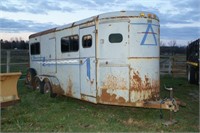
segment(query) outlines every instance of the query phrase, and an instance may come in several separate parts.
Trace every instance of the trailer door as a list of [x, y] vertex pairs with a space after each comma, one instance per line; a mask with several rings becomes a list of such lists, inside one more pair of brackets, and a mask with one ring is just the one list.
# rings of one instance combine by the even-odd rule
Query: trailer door
[[56, 44], [55, 46], [56, 42], [55, 37], [47, 36], [43, 36], [45, 37], [42, 37], [41, 41], [43, 45], [42, 46], [42, 53], [43, 61], [41, 62], [44, 62], [40, 65], [42, 65], [42, 74], [44, 74], [51, 75], [56, 73], [56, 63], [57, 65], [56, 60]]
[[92, 102], [96, 102], [96, 72], [95, 53], [95, 26], [93, 26], [89, 27], [80, 29], [80, 63], [81, 61], [80, 66], [81, 79], [80, 77], [81, 85], [81, 97], [84, 101], [85, 100]]
[[112, 21], [104, 22], [100, 23], [98, 33], [99, 37], [98, 40], [97, 53], [98, 59], [97, 76], [98, 97], [99, 97], [98, 102], [106, 104], [124, 105], [128, 103], [129, 101], [129, 66], [127, 62], [129, 44], [128, 46], [128, 39], [129, 23], [124, 20], [122, 23], [121, 21], [117, 22]]

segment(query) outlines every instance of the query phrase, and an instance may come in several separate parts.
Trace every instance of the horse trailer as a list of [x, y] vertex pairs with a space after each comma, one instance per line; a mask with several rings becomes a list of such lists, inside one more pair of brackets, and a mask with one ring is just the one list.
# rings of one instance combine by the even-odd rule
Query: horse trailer
[[29, 36], [30, 60], [30, 67], [27, 72], [26, 81], [27, 85], [31, 86], [35, 89], [39, 89], [41, 93], [49, 93], [51, 97], [55, 97], [57, 95], [63, 95], [98, 104], [104, 104], [125, 106], [166, 109], [177, 111], [179, 106], [171, 99], [161, 100], [159, 95], [160, 91], [160, 73], [159, 64], [160, 50], [159, 46], [160, 42], [160, 30], [159, 19], [154, 13], [135, 11], [118, 11], [116, 12], [106, 13], [95, 16], [79, 21], [48, 30], [33, 34]]

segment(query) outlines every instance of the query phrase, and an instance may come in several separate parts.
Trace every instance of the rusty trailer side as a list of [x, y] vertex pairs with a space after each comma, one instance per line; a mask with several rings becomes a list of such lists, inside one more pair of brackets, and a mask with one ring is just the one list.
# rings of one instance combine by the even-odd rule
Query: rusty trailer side
[[159, 95], [160, 91], [160, 70], [159, 66], [160, 46], [160, 26], [158, 17], [152, 13], [140, 11], [122, 11], [118, 12], [105, 13], [95, 16], [73, 23], [34, 34], [29, 37], [30, 41], [30, 67], [29, 72], [38, 79], [36, 85], [40, 90], [49, 89], [52, 95], [55, 93], [95, 103], [125, 106], [152, 108], [159, 108], [177, 111], [179, 106], [171, 99], [161, 100]]

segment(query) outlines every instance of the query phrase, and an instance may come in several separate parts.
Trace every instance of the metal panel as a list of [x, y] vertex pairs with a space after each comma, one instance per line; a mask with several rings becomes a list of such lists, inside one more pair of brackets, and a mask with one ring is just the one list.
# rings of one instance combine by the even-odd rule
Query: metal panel
[[56, 73], [56, 63], [57, 65], [56, 56], [56, 40], [54, 36], [54, 34], [49, 34], [51, 35], [45, 35], [41, 37], [41, 57], [43, 58], [41, 64], [42, 62], [42, 67], [41, 65], [42, 70], [42, 74], [52, 75], [52, 74]]
[[160, 85], [159, 64], [159, 58], [148, 58], [150, 59], [144, 58], [131, 58], [130, 60], [129, 58], [130, 66], [130, 102], [135, 102], [147, 100], [154, 100], [158, 98], [159, 98]]
[[128, 65], [126, 66], [124, 62], [119, 60], [99, 60], [99, 64], [98, 75], [99, 79], [98, 80], [98, 101], [101, 103], [110, 104], [114, 104], [123, 105], [128, 102], [129, 102], [129, 69]]
[[[116, 20], [114, 23], [110, 21], [107, 23], [105, 23], [99, 24], [99, 29], [98, 33], [99, 37], [98, 44], [98, 50], [97, 54], [98, 58], [115, 58], [113, 59], [120, 58], [126, 58], [128, 55], [128, 22], [120, 22], [120, 19], [117, 23]], [[120, 33], [123, 37], [123, 38], [122, 42], [118, 43], [110, 43], [109, 40], [109, 35], [115, 33]]]
[[80, 93], [80, 71], [79, 67], [80, 63], [79, 64], [79, 59], [62, 59], [57, 62], [59, 69], [57, 71], [56, 76], [58, 79], [60, 83], [61, 88], [64, 90], [64, 95], [80, 99], [81, 98]]
[[129, 56], [128, 61], [130, 65], [130, 102], [138, 102], [148, 100], [154, 100], [158, 98], [159, 96], [160, 87], [159, 66], [159, 35], [160, 37], [159, 28], [159, 23], [157, 20], [140, 18], [134, 18], [136, 19], [131, 19], [130, 26], [130, 43]]
[[130, 24], [130, 50], [129, 48], [130, 57], [158, 57], [159, 55], [159, 46], [160, 42], [159, 38], [160, 34], [159, 32], [160, 28], [159, 27], [159, 23], [155, 20], [151, 20], [140, 18], [135, 18], [134, 20], [133, 18]]
[[[74, 27], [72, 28], [63, 30], [56, 33], [56, 40], [57, 46], [56, 44], [57, 51], [56, 56], [57, 54], [57, 72], [55, 75], [58, 79], [60, 83], [61, 88], [64, 90], [64, 95], [80, 99], [81, 98], [80, 93], [80, 66], [79, 51], [75, 52], [61, 52], [61, 38], [66, 36], [75, 35], [79, 35], [79, 27]], [[80, 51], [80, 47], [79, 45], [79, 49]]]
[[[91, 27], [80, 29], [80, 65], [80, 71], [81, 79], [80, 77], [81, 87], [81, 91], [82, 99], [84, 100], [88, 100], [91, 102], [95, 102], [97, 101], [93, 99], [95, 98], [85, 98], [88, 97], [96, 97], [96, 61], [94, 57], [95, 57], [95, 27], [93, 26]], [[84, 48], [82, 42], [83, 37], [85, 36], [88, 35], [92, 37], [92, 43], [91, 47], [88, 47]]]
[[[123, 20], [118, 19], [120, 20], [118, 22], [114, 21], [113, 22], [108, 19], [108, 22], [104, 21], [104, 22], [99, 24], [99, 42], [97, 54], [98, 58], [98, 81], [98, 101], [101, 103], [108, 104], [112, 104], [123, 105], [128, 102], [129, 102], [129, 68], [127, 64], [126, 59], [128, 56], [128, 23]], [[123, 37], [122, 42], [112, 43], [109, 40], [109, 35], [112, 34], [118, 34], [118, 33], [122, 35]]]
[[[95, 57], [95, 45], [96, 47], [95, 42], [95, 26], [90, 27], [81, 29], [80, 30], [79, 40], [80, 44], [80, 58], [88, 58]], [[86, 36], [84, 35], [88, 35], [92, 36], [92, 45], [91, 47], [83, 48], [82, 43], [83, 36]]]

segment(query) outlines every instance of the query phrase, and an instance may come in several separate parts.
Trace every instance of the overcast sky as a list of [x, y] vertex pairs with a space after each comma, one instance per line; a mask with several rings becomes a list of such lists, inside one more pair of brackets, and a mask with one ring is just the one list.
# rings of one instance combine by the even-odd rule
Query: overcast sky
[[157, 14], [160, 20], [161, 28], [161, 40], [166, 43], [172, 40], [176, 40], [179, 45], [187, 45], [188, 42], [193, 41], [200, 37], [200, 0], [0, 0], [0, 39], [5, 39], [9, 40], [15, 37], [22, 37], [22, 39], [28, 40], [28, 36], [33, 33], [48, 29], [66, 24], [86, 18], [106, 12], [126, 10], [149, 11]]

